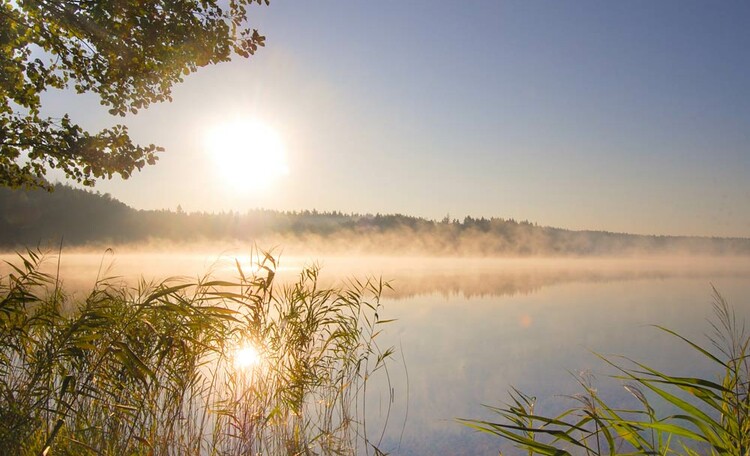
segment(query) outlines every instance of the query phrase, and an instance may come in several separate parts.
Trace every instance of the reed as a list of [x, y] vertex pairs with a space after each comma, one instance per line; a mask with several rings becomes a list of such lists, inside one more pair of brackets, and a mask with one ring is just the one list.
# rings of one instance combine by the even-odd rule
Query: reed
[[275, 285], [276, 260], [268, 253], [256, 253], [257, 272], [247, 274], [237, 262], [237, 281], [169, 279], [155, 284], [142, 280], [133, 288], [103, 277], [85, 298], [76, 300], [67, 295], [56, 277], [40, 270], [44, 254], [28, 250], [0, 281], [0, 445], [8, 454], [35, 455], [127, 454], [136, 455], [332, 454], [379, 453], [377, 442], [369, 438], [363, 413], [367, 380], [384, 367], [394, 350], [382, 350], [376, 343], [381, 324], [388, 323], [379, 317], [381, 292], [389, 285], [379, 280], [351, 281], [342, 288], [323, 288], [318, 285], [319, 267], [305, 268], [294, 285]]
[[[714, 316], [707, 344], [702, 346], [667, 328], [656, 327], [688, 345], [715, 366], [715, 378], [686, 377], [669, 375], [647, 365], [624, 357], [618, 359], [597, 355], [608, 365], [615, 369], [617, 379], [624, 382], [624, 387], [637, 401], [639, 408], [623, 409], [609, 405], [587, 378], [579, 380], [584, 392], [576, 397], [576, 405], [557, 416], [546, 416], [535, 411], [535, 398], [515, 390], [511, 391], [511, 403], [504, 407], [489, 407], [503, 419], [497, 422], [461, 418], [460, 422], [477, 430], [497, 436], [514, 444], [528, 454], [557, 455], [584, 454], [589, 455], [644, 454], [656, 455], [697, 454], [750, 456], [750, 409], [748, 348], [750, 341], [742, 321], [738, 320], [734, 310], [714, 287]], [[671, 411], [658, 414], [658, 409]]]

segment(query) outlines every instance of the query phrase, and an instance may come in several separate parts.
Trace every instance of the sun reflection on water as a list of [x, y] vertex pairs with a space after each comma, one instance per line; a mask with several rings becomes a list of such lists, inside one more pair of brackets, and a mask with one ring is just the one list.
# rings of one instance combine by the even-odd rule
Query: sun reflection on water
[[246, 343], [237, 348], [234, 353], [233, 359], [233, 363], [236, 369], [246, 369], [251, 368], [260, 364], [261, 356], [257, 348], [253, 345], [249, 343]]

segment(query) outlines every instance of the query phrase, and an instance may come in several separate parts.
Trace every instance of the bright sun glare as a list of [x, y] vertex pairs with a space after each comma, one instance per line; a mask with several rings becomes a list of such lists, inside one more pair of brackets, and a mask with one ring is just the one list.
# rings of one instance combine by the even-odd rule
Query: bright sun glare
[[288, 173], [288, 169], [283, 142], [276, 131], [263, 123], [252, 120], [239, 120], [216, 127], [206, 135], [206, 145], [215, 160], [223, 179], [236, 190], [244, 191], [261, 190], [266, 188], [278, 178]]
[[259, 364], [260, 360], [260, 355], [257, 349], [253, 345], [247, 344], [240, 347], [235, 351], [234, 356], [234, 367], [240, 369], [249, 368]]

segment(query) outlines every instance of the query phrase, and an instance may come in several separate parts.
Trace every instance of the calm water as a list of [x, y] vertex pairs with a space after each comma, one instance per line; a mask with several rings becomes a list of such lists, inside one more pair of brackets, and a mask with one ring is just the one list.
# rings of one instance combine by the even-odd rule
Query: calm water
[[[391, 364], [388, 372], [394, 395], [382, 448], [395, 454], [497, 454], [501, 442], [478, 434], [454, 422], [454, 418], [493, 418], [480, 404], [500, 405], [507, 401], [511, 385], [538, 398], [537, 411], [554, 414], [573, 402], [563, 396], [578, 393], [576, 371], [592, 372], [599, 391], [616, 403], [627, 404], [630, 399], [619, 383], [606, 377], [610, 371], [591, 353], [624, 354], [673, 374], [712, 375], [709, 364], [680, 343], [649, 325], [660, 324], [702, 342], [711, 316], [711, 283], [731, 302], [741, 317], [750, 318], [750, 259], [568, 259], [478, 260], [370, 258], [366, 259], [328, 258], [322, 261], [324, 282], [336, 283], [348, 276], [380, 275], [391, 280], [395, 290], [384, 298], [383, 318], [398, 318], [383, 335], [381, 346], [396, 345], [402, 352]], [[197, 276], [211, 269], [215, 275], [233, 275], [235, 255], [244, 263], [249, 259], [231, 253], [217, 261], [214, 254], [117, 254], [108, 273], [132, 282], [141, 273], [149, 277], [176, 275]], [[110, 264], [113, 258], [96, 254], [64, 255], [59, 269], [70, 288], [85, 288], [94, 282], [101, 263]], [[367, 412], [371, 430], [383, 422], [391, 398], [387, 388], [374, 388], [381, 393], [370, 393]], [[307, 260], [303, 258], [282, 258], [281, 280], [290, 280]], [[384, 381], [382, 374], [373, 385]]]
[[555, 413], [573, 402], [561, 396], [578, 392], [575, 375], [579, 371], [589, 371], [595, 375], [598, 390], [618, 402], [630, 399], [618, 382], [607, 378], [608, 369], [591, 353], [624, 354], [672, 373], [711, 375], [708, 363], [672, 338], [650, 326], [658, 323], [700, 340], [707, 329], [706, 318], [711, 316], [711, 282], [735, 305], [739, 314], [750, 318], [748, 277], [707, 276], [703, 277], [645, 278], [604, 281], [558, 283], [527, 293], [469, 296], [459, 293], [451, 296], [435, 293], [388, 301], [385, 305], [400, 319], [392, 340], [403, 349], [409, 376], [409, 412], [399, 454], [426, 454], [430, 451], [472, 454], [497, 454], [498, 442], [478, 435], [453, 423], [453, 417], [492, 418], [479, 404], [501, 405], [508, 400], [507, 390], [513, 386], [538, 398], [537, 412]]

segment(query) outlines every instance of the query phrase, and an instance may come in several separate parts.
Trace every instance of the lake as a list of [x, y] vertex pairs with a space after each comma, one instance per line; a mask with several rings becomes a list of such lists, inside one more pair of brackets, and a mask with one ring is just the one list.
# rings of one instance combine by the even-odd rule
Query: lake
[[[577, 372], [593, 375], [598, 391], [617, 404], [634, 404], [619, 382], [608, 377], [612, 372], [591, 352], [626, 355], [671, 374], [712, 376], [709, 364], [683, 343], [651, 326], [658, 323], [702, 343], [710, 328], [706, 320], [712, 316], [712, 283], [735, 308], [739, 317], [750, 318], [750, 258], [606, 258], [534, 259], [366, 258], [320, 257], [323, 283], [338, 284], [347, 277], [381, 276], [394, 286], [383, 298], [382, 318], [396, 318], [381, 336], [380, 346], [396, 346], [401, 352], [389, 365], [390, 391], [381, 371], [369, 389], [367, 416], [372, 436], [389, 415], [381, 449], [394, 454], [497, 454], [501, 441], [477, 433], [455, 422], [455, 418], [494, 418], [481, 404], [504, 405], [511, 386], [538, 398], [536, 411], [551, 415], [574, 403], [566, 396], [579, 392]], [[236, 273], [234, 257], [247, 266], [249, 258], [231, 251], [221, 256], [192, 252], [125, 252], [114, 254], [64, 253], [59, 270], [69, 290], [88, 289], [98, 276], [117, 275], [129, 283], [142, 274], [148, 278], [180, 275], [196, 277], [210, 270], [215, 276], [230, 277]], [[279, 279], [289, 281], [310, 258], [289, 255], [281, 257]], [[47, 267], [56, 270], [57, 264], [51, 260]]]

